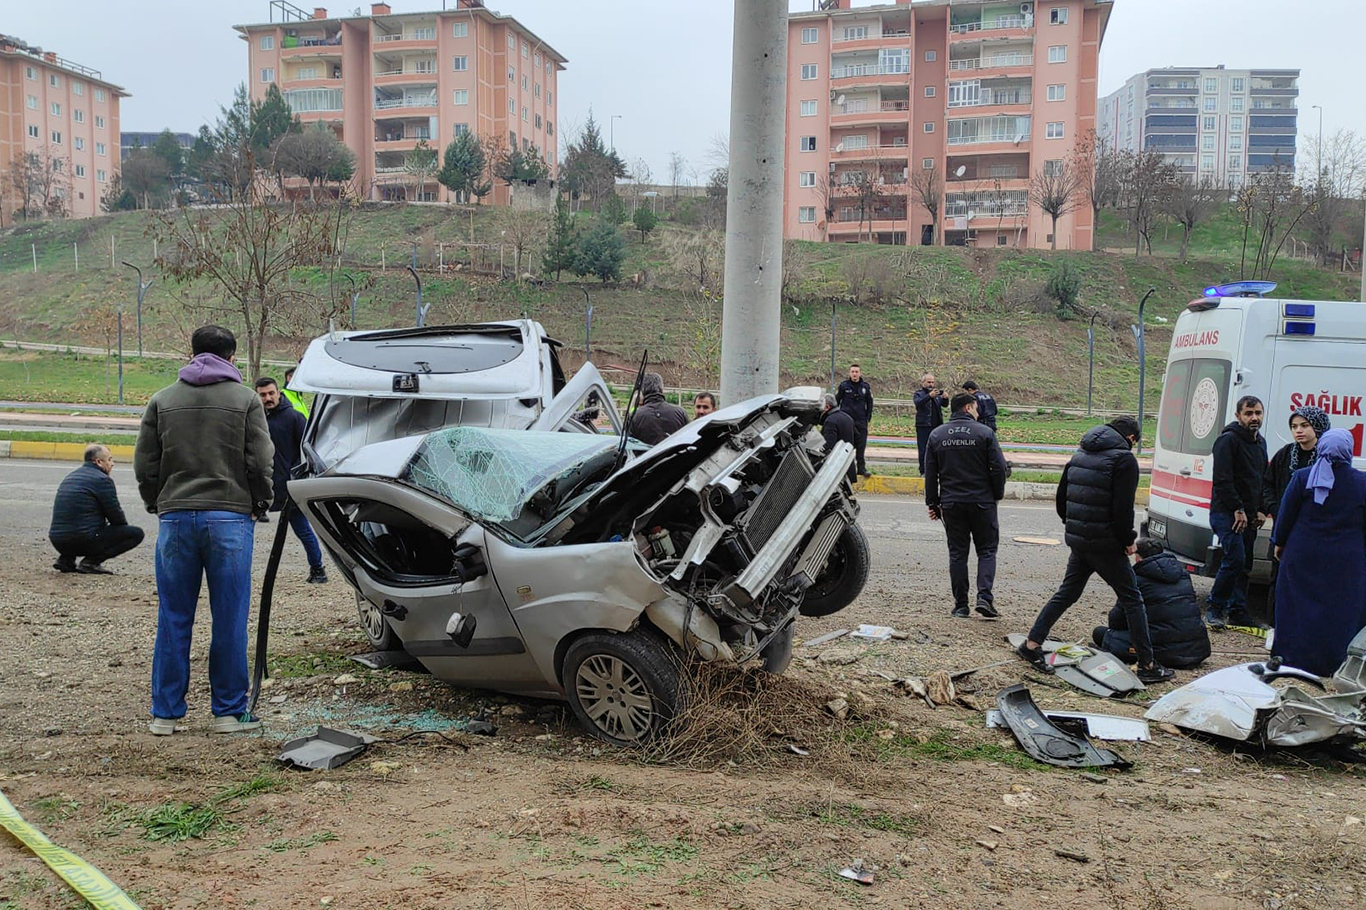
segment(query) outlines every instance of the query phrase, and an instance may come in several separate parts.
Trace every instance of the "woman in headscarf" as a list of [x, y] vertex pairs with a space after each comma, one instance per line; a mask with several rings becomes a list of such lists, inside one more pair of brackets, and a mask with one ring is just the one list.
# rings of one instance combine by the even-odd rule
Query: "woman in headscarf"
[[[1293, 441], [1284, 446], [1271, 457], [1263, 478], [1261, 511], [1266, 517], [1274, 520], [1286, 490], [1295, 471], [1312, 465], [1316, 458], [1318, 439], [1331, 428], [1330, 416], [1321, 408], [1306, 405], [1295, 409], [1288, 420]], [[1275, 583], [1280, 566], [1273, 560], [1271, 586], [1267, 607], [1268, 622], [1275, 624]]]
[[1273, 651], [1287, 665], [1329, 677], [1343, 661], [1349, 642], [1366, 624], [1366, 474], [1352, 468], [1353, 438], [1346, 430], [1333, 429], [1320, 436], [1314, 465], [1294, 472], [1274, 524], [1272, 537], [1280, 567], [1276, 585], [1276, 629]]

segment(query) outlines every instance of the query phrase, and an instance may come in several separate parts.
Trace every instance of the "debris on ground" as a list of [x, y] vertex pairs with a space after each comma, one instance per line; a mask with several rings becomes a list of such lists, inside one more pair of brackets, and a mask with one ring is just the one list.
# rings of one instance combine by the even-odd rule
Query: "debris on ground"
[[1061, 542], [1057, 539], [1044, 537], [1020, 536], [1012, 538], [1014, 542], [1030, 544], [1042, 546], [1056, 546]]
[[857, 882], [864, 885], [872, 885], [874, 881], [874, 875], [875, 867], [866, 864], [862, 858], [855, 860], [850, 866], [843, 869], [839, 872], [840, 876]]
[[846, 629], [840, 629], [823, 634], [807, 641], [803, 642], [803, 647], [812, 647], [833, 641], [850, 634], [850, 630]]
[[980, 846], [989, 851], [995, 851], [999, 845], [995, 842], [983, 839], [978, 839], [974, 842], [979, 846]]
[[[1067, 732], [1083, 732], [1092, 738], [1109, 741], [1151, 741], [1148, 721], [1112, 715], [1064, 711], [1045, 711], [1043, 715]], [[994, 709], [986, 713], [986, 727], [991, 728], [1005, 728], [1006, 724], [999, 711]]]
[[1086, 854], [1081, 852], [1063, 848], [1055, 848], [1053, 852], [1058, 857], [1071, 860], [1083, 864], [1091, 862], [1090, 857]]
[[375, 738], [366, 734], [356, 734], [320, 726], [314, 734], [289, 741], [283, 747], [276, 760], [283, 764], [306, 770], [332, 770], [348, 762], [363, 752], [369, 744], [375, 742]]
[[851, 638], [875, 641], [888, 641], [896, 632], [892, 627], [868, 624], [860, 624], [857, 629], [850, 633]]
[[1002, 801], [1007, 807], [1020, 808], [1036, 804], [1038, 800], [1037, 796], [1032, 792], [1032, 788], [1017, 785], [1012, 788], [1012, 792], [1002, 794]]
[[[1125, 662], [1107, 652], [1083, 644], [1059, 642], [1050, 639], [1041, 645], [1047, 663], [1059, 679], [1084, 692], [1104, 698], [1121, 697], [1146, 688]], [[1012, 649], [1017, 649], [1025, 643], [1026, 635], [1013, 632], [1005, 638]]]
[[1038, 761], [1063, 767], [1114, 767], [1125, 769], [1132, 767], [1131, 763], [1113, 751], [1096, 747], [1085, 736], [1070, 734], [1053, 724], [1035, 704], [1025, 685], [1015, 685], [1004, 690], [998, 695], [997, 704], [1002, 717], [1025, 752]]

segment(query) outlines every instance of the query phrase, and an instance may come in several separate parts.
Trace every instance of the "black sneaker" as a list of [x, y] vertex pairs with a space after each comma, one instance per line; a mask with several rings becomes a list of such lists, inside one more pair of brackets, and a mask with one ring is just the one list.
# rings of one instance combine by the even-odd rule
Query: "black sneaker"
[[1103, 648], [1103, 644], [1104, 638], [1109, 630], [1108, 626], [1098, 626], [1093, 629], [1092, 636], [1093, 642], [1096, 648]]
[[325, 570], [322, 566], [310, 567], [309, 575], [307, 579], [307, 583], [314, 584], [320, 584], [327, 583], [328, 579]]
[[1046, 674], [1051, 674], [1055, 671], [1047, 662], [1045, 655], [1041, 648], [1030, 649], [1026, 641], [1016, 648], [1017, 655], [1030, 664], [1034, 669]]
[[1161, 665], [1155, 661], [1149, 668], [1138, 667], [1136, 674], [1140, 681], [1146, 685], [1170, 681], [1174, 676], [1174, 671]]
[[263, 513], [256, 518], [257, 523], [270, 523], [271, 520], [268, 515]]
[[976, 612], [986, 619], [996, 619], [1000, 616], [999, 612], [995, 609], [993, 604], [982, 601], [978, 601], [975, 607]]
[[970, 613], [969, 608], [965, 605], [959, 605], [954, 608], [951, 614], [952, 617], [957, 618], [970, 618]]
[[59, 556], [53, 564], [53, 568], [58, 571], [64, 573], [70, 573], [79, 571], [74, 557], [70, 556]]
[[1223, 612], [1212, 606], [1206, 610], [1205, 620], [1210, 629], [1216, 631], [1224, 631], [1228, 626], [1227, 620]]
[[81, 561], [76, 567], [76, 571], [83, 574], [104, 575], [110, 575], [114, 574], [111, 570], [103, 566], [101, 562], [92, 561], [87, 558]]

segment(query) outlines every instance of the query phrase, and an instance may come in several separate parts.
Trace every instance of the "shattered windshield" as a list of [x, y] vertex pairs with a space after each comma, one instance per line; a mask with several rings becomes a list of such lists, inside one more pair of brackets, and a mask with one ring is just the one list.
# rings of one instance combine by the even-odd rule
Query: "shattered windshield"
[[452, 504], [477, 521], [500, 527], [522, 538], [551, 518], [566, 497], [596, 475], [601, 480], [611, 468], [620, 438], [612, 436], [455, 427], [430, 433], [412, 458], [401, 479]]

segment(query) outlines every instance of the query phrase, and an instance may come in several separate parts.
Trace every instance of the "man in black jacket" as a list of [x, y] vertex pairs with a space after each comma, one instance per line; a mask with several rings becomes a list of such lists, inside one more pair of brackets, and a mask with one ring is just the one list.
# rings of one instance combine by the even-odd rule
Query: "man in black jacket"
[[[281, 512], [288, 500], [287, 483], [293, 470], [302, 460], [301, 448], [307, 421], [303, 414], [294, 408], [291, 400], [282, 394], [275, 380], [269, 377], [261, 377], [254, 384], [263, 406], [271, 439], [274, 446], [273, 476], [273, 498], [270, 511]], [[300, 508], [294, 507], [289, 512], [289, 524], [304, 546], [310, 569], [307, 583], [321, 584], [327, 581], [320, 546], [306, 516]]]
[[[824, 441], [824, 452], [828, 453], [838, 442], [845, 442], [856, 446], [857, 430], [855, 422], [847, 410], [836, 407], [836, 399], [827, 393], [823, 400], [823, 411], [821, 419], [822, 434]], [[848, 473], [848, 478], [852, 484], [857, 478], [855, 466], [851, 464]]]
[[645, 374], [641, 381], [640, 403], [632, 415], [628, 431], [629, 435], [651, 446], [656, 445], [688, 423], [687, 415], [682, 408], [665, 400], [662, 375], [651, 372]]
[[85, 448], [83, 464], [62, 480], [54, 500], [49, 539], [59, 555], [53, 567], [60, 572], [79, 572], [87, 574], [113, 574], [101, 564], [107, 560], [133, 549], [144, 540], [144, 530], [128, 523], [119, 501], [115, 484], [112, 479], [113, 457], [109, 449], [98, 443]]
[[999, 534], [997, 503], [1004, 496], [1007, 464], [993, 431], [977, 419], [977, 399], [968, 391], [953, 396], [951, 420], [931, 432], [925, 455], [925, 494], [930, 520], [943, 520], [949, 549], [951, 589], [955, 605], [951, 615], [968, 619], [968, 557], [970, 544], [975, 546], [978, 560], [976, 611], [990, 620], [1000, 616], [994, 606], [993, 589]]
[[1262, 519], [1260, 513], [1263, 478], [1267, 465], [1266, 443], [1260, 432], [1264, 414], [1263, 403], [1253, 395], [1238, 399], [1235, 411], [1237, 419], [1225, 427], [1213, 445], [1213, 485], [1209, 514], [1210, 524], [1222, 547], [1222, 560], [1208, 598], [1207, 621], [1212, 629], [1221, 630], [1228, 625], [1259, 625], [1247, 613], [1247, 593], [1253, 561], [1253, 548]]
[[935, 377], [928, 372], [922, 378], [922, 387], [913, 394], [913, 399], [916, 409], [916, 429], [918, 462], [921, 475], [925, 475], [925, 456], [930, 433], [944, 422], [943, 410], [948, 403], [948, 399], [942, 389], [935, 388]]
[[[1165, 552], [1161, 544], [1149, 538], [1137, 540], [1137, 561], [1133, 568], [1143, 598], [1154, 656], [1165, 666], [1181, 669], [1194, 668], [1210, 656], [1211, 648], [1189, 573], [1173, 554]], [[1132, 655], [1127, 619], [1121, 606], [1117, 604], [1109, 611], [1108, 626], [1097, 627], [1092, 633], [1096, 646], [1123, 658]]]
[[868, 382], [862, 378], [861, 367], [857, 362], [849, 367], [849, 378], [841, 382], [836, 391], [835, 400], [840, 409], [849, 414], [853, 420], [856, 430], [855, 444], [857, 473], [866, 476], [870, 476], [866, 466], [865, 453], [874, 400]]
[[974, 380], [968, 380], [963, 383], [962, 388], [973, 395], [977, 402], [977, 419], [995, 432], [997, 431], [997, 418], [998, 408], [993, 397], [980, 389], [979, 385]]
[[1040, 647], [1061, 615], [1081, 597], [1092, 574], [1097, 574], [1113, 589], [1126, 616], [1141, 681], [1151, 683], [1169, 680], [1174, 673], [1155, 661], [1143, 601], [1128, 556], [1135, 552], [1134, 503], [1139, 477], [1138, 463], [1131, 450], [1141, 433], [1136, 419], [1122, 416], [1107, 425], [1096, 427], [1084, 434], [1079, 449], [1066, 466], [1057, 489], [1056, 511], [1065, 524], [1065, 540], [1071, 551], [1062, 584], [1042, 610], [1017, 654], [1040, 670], [1051, 673]]

